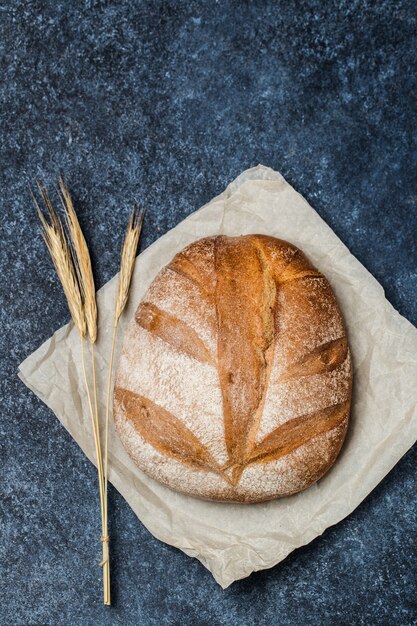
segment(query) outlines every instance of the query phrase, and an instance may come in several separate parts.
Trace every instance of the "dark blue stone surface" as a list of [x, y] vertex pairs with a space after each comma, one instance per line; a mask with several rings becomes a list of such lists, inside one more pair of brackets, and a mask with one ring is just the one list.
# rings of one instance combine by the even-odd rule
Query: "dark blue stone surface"
[[309, 201], [383, 286], [390, 302], [413, 323], [417, 324], [416, 45], [417, 3], [410, 1], [308, 1], [142, 2], [15, 0], [1, 6], [2, 159], [1, 164], [1, 453], [2, 475], [0, 623], [4, 625], [267, 625], [416, 625], [416, 447], [409, 452], [364, 503], [347, 519], [273, 569], [254, 575], [222, 592], [201, 564], [152, 538], [115, 490], [110, 491], [114, 606], [103, 608], [98, 548], [99, 522], [96, 472], [54, 416], [17, 378], [17, 365], [69, 318], [66, 305], [43, 245], [27, 188], [39, 176], [51, 185], [62, 171], [69, 182], [94, 258], [98, 286], [117, 271], [119, 248], [126, 216], [134, 199], [149, 207], [142, 240], [142, 249], [218, 193], [243, 170], [260, 162], [279, 170]]

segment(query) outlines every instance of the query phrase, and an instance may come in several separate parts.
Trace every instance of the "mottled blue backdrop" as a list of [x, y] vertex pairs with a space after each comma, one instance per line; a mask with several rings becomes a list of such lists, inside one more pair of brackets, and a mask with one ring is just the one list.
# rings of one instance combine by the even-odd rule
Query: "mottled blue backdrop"
[[382, 483], [350, 517], [270, 571], [260, 572], [222, 592], [201, 564], [151, 537], [115, 490], [110, 493], [114, 606], [106, 610], [101, 603], [101, 571], [97, 564], [99, 525], [96, 472], [51, 412], [17, 379], [17, 365], [70, 317], [41, 239], [27, 187], [39, 176], [52, 185], [60, 171], [66, 174], [93, 254], [98, 286], [116, 273], [123, 226], [133, 199], [148, 207], [142, 249], [218, 193], [243, 170], [260, 162], [279, 170], [301, 192], [384, 287], [389, 300], [408, 319], [417, 325], [416, 278], [417, 257], [416, 174], [416, 1], [284, 1], [118, 1], [6, 0], [1, 7], [1, 90], [2, 94], [1, 165], [1, 447], [2, 479], [0, 625], [246, 626], [259, 625], [416, 625], [416, 448], [410, 451]]

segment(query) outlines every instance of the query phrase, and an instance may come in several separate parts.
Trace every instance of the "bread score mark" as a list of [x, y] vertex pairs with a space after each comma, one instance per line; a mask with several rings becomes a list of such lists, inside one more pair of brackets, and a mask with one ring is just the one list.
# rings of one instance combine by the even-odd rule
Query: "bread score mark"
[[295, 418], [283, 424], [278, 427], [268, 435], [256, 446], [247, 460], [247, 464], [275, 461], [290, 453], [311, 439], [327, 432], [338, 426], [348, 417], [350, 408], [350, 400], [334, 405], [318, 411]]
[[210, 452], [183, 422], [168, 411], [147, 398], [123, 388], [117, 387], [115, 391], [115, 400], [121, 407], [127, 420], [131, 421], [143, 439], [161, 453], [191, 467], [195, 470], [211, 471], [221, 475], [230, 484], [228, 477], [224, 475], [216, 461]]
[[205, 344], [194, 330], [181, 320], [173, 316], [151, 303], [147, 302], [143, 302], [140, 306], [136, 314], [135, 319], [138, 325], [161, 339], [173, 348], [202, 363], [206, 363], [216, 367], [216, 363]]
[[314, 267], [301, 250], [297, 250], [290, 261], [277, 276], [277, 280], [278, 284], [282, 284], [305, 278], [320, 278], [324, 279], [324, 276]]
[[345, 336], [321, 345], [299, 359], [288, 367], [280, 376], [280, 382], [284, 382], [294, 378], [300, 378], [324, 373], [332, 371], [344, 362], [348, 355], [348, 344], [346, 336]]

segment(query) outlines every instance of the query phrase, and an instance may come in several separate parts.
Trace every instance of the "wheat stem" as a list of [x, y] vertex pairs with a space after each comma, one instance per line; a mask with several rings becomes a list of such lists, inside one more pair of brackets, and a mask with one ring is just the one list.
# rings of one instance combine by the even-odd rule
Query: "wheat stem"
[[[94, 345], [95, 344], [91, 343], [91, 363], [92, 369], [93, 387], [94, 407], [95, 429], [98, 435], [98, 448], [99, 454], [101, 461], [101, 472], [102, 470], [102, 455], [100, 437], [100, 432], [98, 412], [98, 407], [97, 386], [96, 381], [95, 358]], [[103, 485], [104, 488], [104, 482]]]
[[109, 423], [111, 392], [113, 368], [116, 341], [118, 324], [120, 317], [127, 303], [131, 279], [133, 271], [136, 256], [136, 252], [142, 225], [143, 217], [143, 212], [139, 212], [135, 206], [131, 213], [122, 249], [118, 289], [116, 295], [113, 325], [113, 333], [109, 366], [107, 388], [105, 427], [104, 468], [104, 510], [105, 528], [107, 533], [108, 517], [108, 454], [109, 432]]
[[96, 422], [90, 388], [88, 382], [87, 371], [86, 373], [84, 339], [80, 336], [81, 346], [81, 357], [83, 374], [84, 380], [88, 401], [93, 433], [97, 463], [101, 509], [102, 525], [102, 530], [104, 530], [104, 501], [103, 497], [104, 493], [104, 487], [102, 463], [102, 459], [100, 451], [100, 447], [99, 434], [96, 427]]
[[104, 605], [110, 605], [110, 580], [109, 557], [109, 546], [106, 521], [105, 504], [104, 478], [101, 449], [98, 416], [97, 397], [94, 351], [93, 344], [91, 344], [92, 367], [93, 387], [94, 400], [95, 410], [93, 407], [93, 402], [87, 376], [85, 361], [85, 351], [84, 346], [85, 340], [81, 337], [81, 357], [83, 374], [89, 407], [94, 439], [97, 464], [100, 497], [101, 519], [101, 524], [102, 532], [101, 536], [102, 550], [103, 583]]
[[91, 357], [94, 401], [95, 421], [95, 429], [97, 433], [97, 438], [98, 458], [100, 458], [101, 472], [101, 497], [102, 519], [102, 535], [101, 539], [102, 547], [102, 558], [101, 565], [103, 569], [103, 582], [104, 604], [111, 605], [110, 594], [110, 574], [109, 551], [109, 545], [107, 507], [107, 482], [103, 468], [103, 459], [100, 436], [99, 416], [98, 407], [98, 399], [96, 377], [95, 358], [94, 343], [91, 342]]
[[[106, 500], [107, 498], [108, 472], [108, 436], [109, 420], [110, 406], [111, 386], [113, 366], [117, 331], [117, 323], [114, 323], [113, 328], [113, 333], [109, 366], [108, 379], [107, 392], [106, 407], [105, 430], [105, 441], [104, 464], [105, 489], [106, 493]], [[107, 506], [106, 508], [106, 514], [107, 512]]]

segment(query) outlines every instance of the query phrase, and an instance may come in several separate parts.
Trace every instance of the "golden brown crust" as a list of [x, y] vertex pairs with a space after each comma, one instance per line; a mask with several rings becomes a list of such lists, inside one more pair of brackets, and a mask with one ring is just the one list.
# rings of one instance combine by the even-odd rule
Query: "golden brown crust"
[[239, 465], [243, 463], [249, 432], [265, 390], [267, 366], [266, 353], [274, 338], [274, 327], [273, 310], [276, 289], [267, 267], [263, 264], [257, 247], [252, 245], [250, 240], [219, 237], [215, 247], [215, 264], [217, 279], [215, 296], [218, 330], [218, 348], [217, 353], [220, 384], [222, 392], [226, 443], [230, 460]]
[[[263, 235], [248, 235], [239, 237], [211, 237], [197, 241], [178, 254], [156, 279], [139, 307], [123, 353], [115, 388], [115, 419], [122, 439], [133, 458], [150, 475], [180, 491], [210, 499], [241, 502], [261, 501], [303, 490], [320, 478], [332, 465], [343, 443], [349, 416], [352, 374], [349, 348], [341, 315], [329, 283], [300, 250], [287, 242]], [[140, 377], [149, 358], [161, 362], [154, 379], [147, 382]], [[184, 386], [184, 376], [192, 379], [195, 371], [198, 378], [190, 385], [189, 398], [182, 396], [176, 385]], [[222, 425], [207, 420], [203, 414], [213, 408], [216, 415], [222, 415]], [[133, 354], [129, 343], [136, 344], [139, 355]], [[134, 368], [139, 358], [141, 364], [137, 372]], [[218, 442], [223, 429], [224, 443]]]

